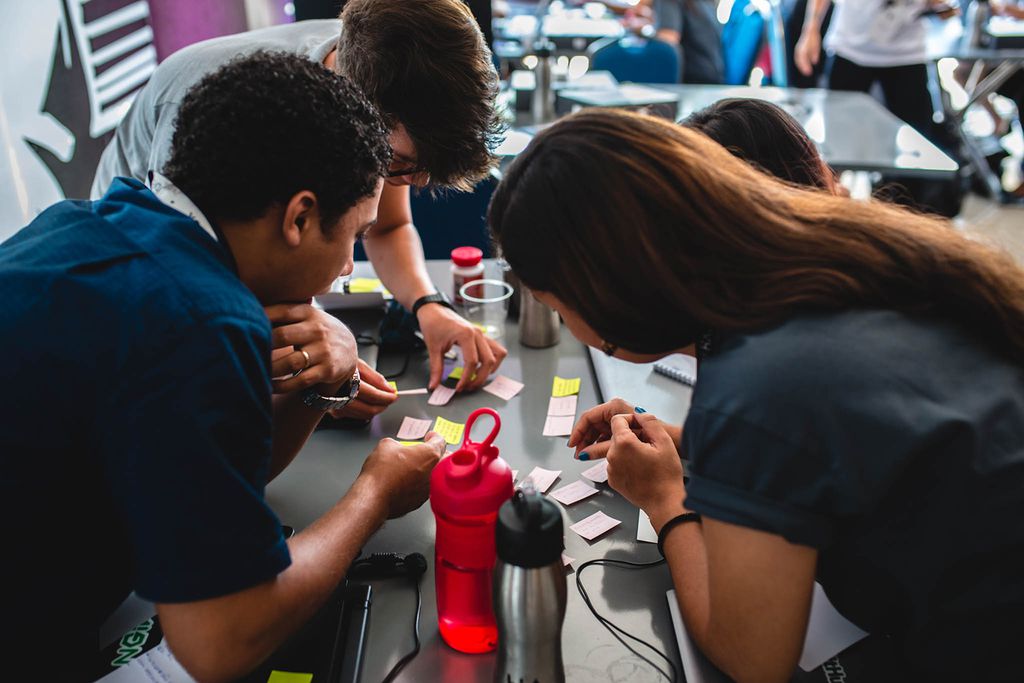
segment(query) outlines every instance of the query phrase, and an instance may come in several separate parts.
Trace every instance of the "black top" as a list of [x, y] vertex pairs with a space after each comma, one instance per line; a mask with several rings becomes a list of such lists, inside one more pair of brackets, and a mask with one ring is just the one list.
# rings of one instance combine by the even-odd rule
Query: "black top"
[[889, 635], [915, 680], [1019, 680], [1016, 655], [1024, 628], [1024, 369], [995, 354], [982, 340], [948, 323], [874, 310], [799, 318], [758, 334], [727, 336], [701, 365], [682, 442], [691, 466], [687, 505], [707, 517], [770, 532], [819, 550], [818, 578], [839, 612], [872, 633]]

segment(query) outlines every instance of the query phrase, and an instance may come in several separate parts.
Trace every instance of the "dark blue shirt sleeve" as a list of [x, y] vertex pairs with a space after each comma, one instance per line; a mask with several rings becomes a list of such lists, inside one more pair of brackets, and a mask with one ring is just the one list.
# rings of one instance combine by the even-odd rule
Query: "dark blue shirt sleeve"
[[233, 593], [273, 578], [291, 563], [278, 520], [263, 498], [270, 457], [272, 426], [269, 377], [269, 329], [264, 322], [230, 318], [202, 321], [150, 349], [128, 351], [121, 375], [113, 382], [100, 431], [105, 473], [132, 546], [135, 589], [141, 597], [156, 602], [185, 602]]

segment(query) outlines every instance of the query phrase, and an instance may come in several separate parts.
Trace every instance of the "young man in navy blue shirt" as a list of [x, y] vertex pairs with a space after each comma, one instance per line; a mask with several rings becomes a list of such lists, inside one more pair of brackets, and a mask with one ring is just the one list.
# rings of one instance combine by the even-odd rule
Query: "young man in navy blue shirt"
[[[231, 63], [203, 79], [182, 102], [169, 162], [146, 186], [136, 180], [119, 178], [100, 201], [61, 201], [0, 247], [0, 382], [7, 397], [0, 439], [0, 503], [6, 520], [21, 520], [18, 538], [10, 540], [0, 598], [7, 623], [4, 662], [46, 662], [48, 681], [82, 680], [96, 650], [98, 628], [131, 590], [155, 603], [167, 641], [180, 662], [199, 680], [232, 680], [265, 658], [327, 598], [367, 539], [384, 521], [420, 506], [427, 497], [430, 471], [444, 450], [443, 439], [431, 434], [424, 445], [403, 448], [390, 439], [381, 440], [348, 492], [316, 523], [287, 542], [263, 495], [268, 478], [291, 461], [326, 409], [338, 407], [358, 391], [357, 357], [353, 337], [332, 348], [334, 375], [317, 374], [302, 340], [303, 326], [269, 324], [304, 318], [306, 302], [352, 268], [353, 241], [372, 229], [390, 153], [385, 126], [374, 109], [346, 79], [296, 55], [260, 53]], [[290, 392], [272, 428], [271, 382], [287, 383]], [[298, 343], [295, 351], [271, 362], [271, 348]], [[60, 634], [59, 653], [48, 651], [55, 623]]]

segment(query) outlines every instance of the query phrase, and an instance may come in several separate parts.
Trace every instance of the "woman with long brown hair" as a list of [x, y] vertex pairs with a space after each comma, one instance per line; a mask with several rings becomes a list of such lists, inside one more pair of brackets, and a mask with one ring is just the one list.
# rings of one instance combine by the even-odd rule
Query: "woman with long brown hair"
[[[878, 202], [857, 202], [778, 181], [752, 168], [700, 134], [658, 119], [614, 111], [590, 110], [569, 117], [542, 132], [511, 166], [493, 198], [488, 219], [504, 256], [526, 286], [559, 311], [576, 337], [619, 358], [641, 363], [696, 347], [702, 362], [683, 430], [616, 399], [584, 413], [569, 440], [582, 458], [608, 457], [609, 484], [648, 514], [659, 533], [688, 630], [710, 659], [736, 680], [788, 680], [800, 655], [815, 578], [843, 615], [892, 644], [896, 661], [915, 680], [1004, 680], [1017, 675], [1016, 658], [1024, 617], [1024, 273], [1010, 258], [964, 237], [945, 223]], [[688, 482], [684, 485], [680, 455], [688, 460]]]

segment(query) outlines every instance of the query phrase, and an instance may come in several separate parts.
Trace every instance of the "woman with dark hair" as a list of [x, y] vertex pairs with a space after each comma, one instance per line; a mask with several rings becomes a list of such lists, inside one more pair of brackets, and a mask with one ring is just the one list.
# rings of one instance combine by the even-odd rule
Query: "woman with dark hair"
[[799, 123], [782, 108], [768, 101], [748, 98], [727, 98], [719, 101], [692, 114], [680, 123], [685, 126], [700, 131], [723, 146], [734, 155], [777, 177], [794, 183], [827, 190], [835, 194], [843, 193], [832, 170], [823, 160], [814, 144]]
[[[904, 680], [996, 681], [1019, 676], [1018, 653], [1024, 615], [1024, 272], [1008, 257], [968, 239], [941, 221], [878, 202], [859, 202], [776, 181], [754, 170], [702, 135], [654, 117], [590, 109], [543, 130], [510, 167], [493, 198], [488, 219], [504, 256], [525, 285], [560, 312], [575, 337], [616, 357], [640, 363], [696, 347], [701, 367], [683, 430], [616, 399], [583, 413], [569, 441], [581, 458], [608, 457], [609, 484], [650, 516], [669, 564], [686, 628], [711, 660], [737, 681], [788, 681], [800, 655], [815, 578], [841, 613], [891, 646], [895, 665], [907, 671]], [[688, 459], [685, 485], [680, 456]]]

